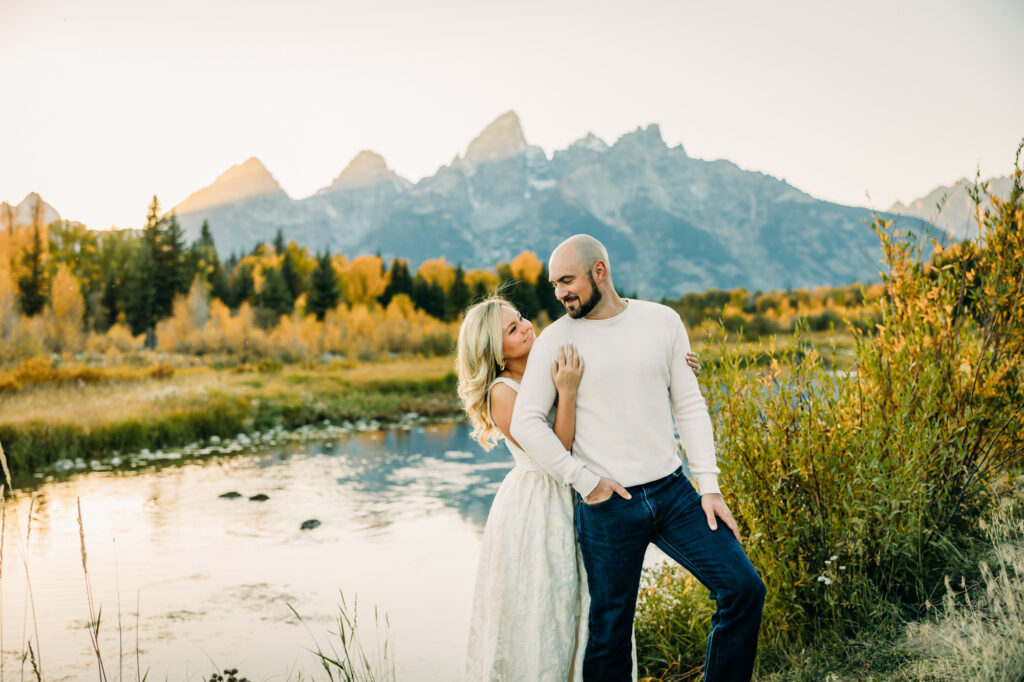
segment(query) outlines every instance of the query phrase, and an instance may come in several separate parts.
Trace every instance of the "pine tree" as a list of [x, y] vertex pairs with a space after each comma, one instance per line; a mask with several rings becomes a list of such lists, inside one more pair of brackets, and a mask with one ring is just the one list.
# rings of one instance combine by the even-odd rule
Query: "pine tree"
[[157, 224], [158, 236], [158, 243], [154, 254], [155, 274], [158, 284], [156, 288], [155, 311], [158, 319], [169, 316], [172, 312], [174, 295], [187, 293], [192, 277], [187, 273], [183, 231], [175, 215], [171, 215]]
[[208, 221], [204, 219], [201, 228], [199, 243], [201, 245], [212, 249], [214, 246], [214, 242], [211, 230], [210, 229]]
[[377, 300], [381, 305], [386, 307], [394, 296], [400, 293], [404, 293], [412, 298], [413, 289], [413, 279], [410, 273], [409, 267], [406, 261], [395, 258], [392, 262], [390, 268], [390, 277], [387, 285], [383, 293]]
[[136, 248], [129, 261], [125, 278], [125, 287], [123, 301], [125, 316], [133, 334], [140, 334], [151, 330], [157, 319], [155, 304], [157, 286], [153, 276], [154, 265], [150, 249], [146, 243], [142, 243]]
[[446, 297], [443, 289], [438, 282], [428, 282], [423, 276], [417, 275], [413, 282], [412, 300], [415, 306], [430, 315], [438, 319], [445, 319], [446, 311]]
[[281, 269], [281, 274], [288, 289], [290, 295], [293, 301], [303, 292], [301, 277], [296, 265], [295, 260], [290, 249], [286, 249], [282, 260]]
[[47, 288], [48, 284], [43, 263], [44, 254], [38, 225], [34, 227], [32, 247], [24, 253], [23, 264], [27, 271], [23, 276], [18, 279], [19, 302], [23, 313], [28, 316], [34, 316], [42, 311], [46, 303], [48, 295]]
[[231, 280], [230, 301], [230, 307], [236, 308], [246, 301], [253, 297], [255, 285], [251, 269], [246, 263], [240, 263], [235, 269]]
[[323, 320], [327, 311], [333, 309], [338, 303], [340, 299], [339, 282], [331, 260], [330, 254], [325, 252], [322, 256], [318, 256], [318, 264], [312, 275], [312, 287], [307, 302], [307, 310], [315, 314], [318, 320]]
[[160, 206], [158, 198], [155, 194], [147, 211], [147, 216], [144, 230], [148, 230], [156, 228], [160, 222]]
[[472, 297], [472, 293], [466, 281], [465, 272], [460, 263], [457, 267], [455, 273], [455, 278], [448, 292], [447, 311], [447, 319], [454, 319], [463, 311], [468, 307]]
[[260, 306], [274, 312], [276, 317], [291, 313], [294, 308], [294, 301], [280, 270], [276, 268], [270, 268], [265, 271], [264, 283], [257, 300]]
[[279, 255], [284, 254], [286, 247], [282, 231], [279, 227], [275, 236], [274, 242], [274, 246], [276, 254]]
[[103, 289], [100, 302], [101, 309], [98, 321], [99, 323], [100, 331], [105, 331], [115, 324], [119, 315], [121, 306], [120, 295], [120, 287], [114, 272], [110, 271], [105, 275]]
[[210, 294], [212, 298], [217, 298], [229, 306], [231, 298], [231, 290], [226, 270], [219, 261], [215, 260], [209, 274], [207, 279], [210, 289]]

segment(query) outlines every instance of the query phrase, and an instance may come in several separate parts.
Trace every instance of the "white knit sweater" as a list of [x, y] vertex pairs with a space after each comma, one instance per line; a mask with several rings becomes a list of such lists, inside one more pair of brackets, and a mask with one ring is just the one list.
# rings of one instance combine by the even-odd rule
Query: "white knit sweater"
[[[673, 428], [673, 417], [692, 472], [701, 493], [719, 492], [713, 432], [710, 417], [696, 378], [684, 359], [690, 348], [687, 334], [678, 314], [664, 305], [630, 299], [625, 309], [614, 317], [600, 320], [561, 318], [551, 325], [535, 341], [515, 404], [510, 434], [545, 470], [586, 496], [595, 488], [601, 475], [628, 486], [650, 482], [673, 472], [680, 465]], [[584, 360], [584, 373], [577, 392], [575, 437], [572, 452], [566, 451], [546, 421], [557, 394], [551, 378], [551, 365], [559, 345], [572, 342]]]

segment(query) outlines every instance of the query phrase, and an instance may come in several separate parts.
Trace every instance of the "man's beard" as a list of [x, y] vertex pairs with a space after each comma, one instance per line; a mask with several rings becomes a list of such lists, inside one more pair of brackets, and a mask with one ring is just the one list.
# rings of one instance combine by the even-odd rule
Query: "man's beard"
[[592, 275], [588, 273], [587, 277], [590, 283], [591, 289], [589, 298], [587, 300], [577, 297], [578, 305], [577, 309], [571, 309], [566, 305], [566, 309], [570, 317], [574, 319], [582, 318], [589, 314], [599, 304], [602, 299], [602, 295], [600, 291], [597, 287]]

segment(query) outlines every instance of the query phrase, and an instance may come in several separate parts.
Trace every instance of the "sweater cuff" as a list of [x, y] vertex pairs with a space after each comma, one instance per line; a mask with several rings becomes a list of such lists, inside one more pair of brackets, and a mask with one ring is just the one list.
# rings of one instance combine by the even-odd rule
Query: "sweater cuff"
[[597, 486], [601, 477], [585, 468], [581, 468], [579, 472], [571, 483], [572, 487], [583, 497], [587, 497]]
[[699, 490], [700, 494], [719, 493], [721, 492], [718, 484], [718, 478], [716, 474], [699, 474], [694, 476]]

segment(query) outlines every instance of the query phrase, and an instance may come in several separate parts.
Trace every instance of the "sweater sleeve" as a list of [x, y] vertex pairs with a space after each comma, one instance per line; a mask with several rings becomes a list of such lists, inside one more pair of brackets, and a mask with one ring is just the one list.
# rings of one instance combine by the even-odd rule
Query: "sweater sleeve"
[[693, 371], [686, 363], [686, 356], [690, 349], [688, 335], [680, 318], [673, 310], [671, 323], [670, 396], [677, 430], [688, 460], [690, 471], [697, 483], [701, 494], [720, 492], [717, 479], [720, 472], [716, 462], [713, 428], [707, 406]]
[[585, 467], [581, 461], [565, 449], [547, 422], [547, 416], [554, 403], [557, 393], [550, 375], [550, 368], [554, 355], [553, 344], [546, 342], [542, 334], [534, 343], [515, 404], [510, 429], [512, 437], [539, 465], [554, 477], [572, 486], [584, 497], [590, 494], [597, 485], [600, 477]]

